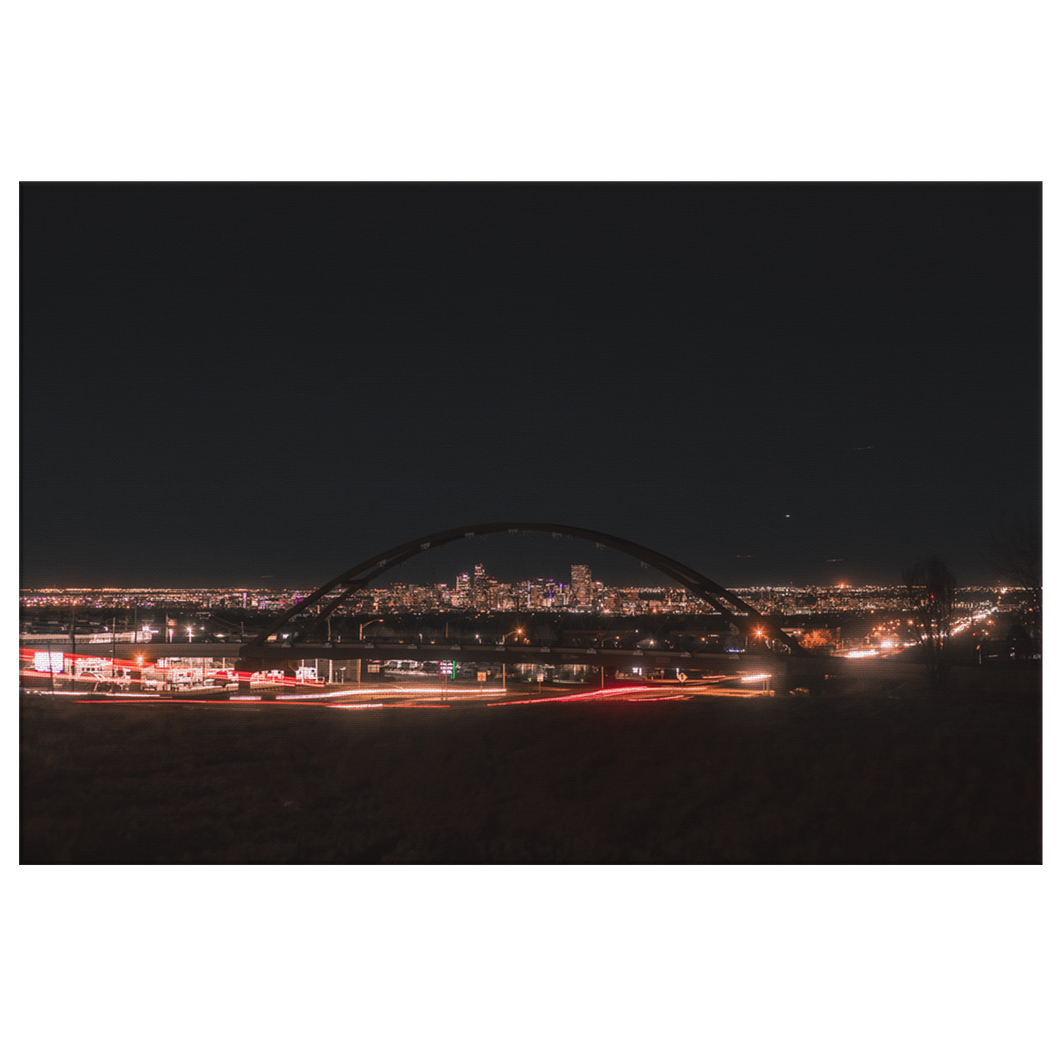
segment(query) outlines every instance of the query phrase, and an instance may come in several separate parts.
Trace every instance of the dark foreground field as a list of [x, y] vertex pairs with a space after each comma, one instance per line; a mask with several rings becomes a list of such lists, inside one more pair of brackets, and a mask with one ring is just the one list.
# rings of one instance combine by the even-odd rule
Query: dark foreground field
[[923, 695], [898, 698], [876, 695], [741, 700], [702, 698], [684, 702], [629, 702], [356, 711], [257, 704], [216, 706], [85, 704], [23, 696], [21, 703], [21, 859], [22, 863], [349, 862], [1039, 863], [1041, 859], [1041, 711], [1039, 695]]

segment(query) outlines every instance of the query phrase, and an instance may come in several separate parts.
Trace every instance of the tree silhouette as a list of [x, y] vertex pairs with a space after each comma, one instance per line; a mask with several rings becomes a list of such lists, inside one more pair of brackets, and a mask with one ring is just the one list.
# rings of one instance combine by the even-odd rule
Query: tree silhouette
[[917, 624], [919, 640], [925, 652], [925, 659], [932, 687], [943, 688], [947, 682], [949, 663], [949, 641], [955, 595], [956, 578], [938, 555], [929, 555], [917, 561], [905, 575], [906, 594]]
[[1023, 589], [1029, 596], [1028, 606], [1023, 618], [1033, 630], [1033, 636], [1036, 641], [1040, 634], [1042, 593], [1042, 538], [1040, 522], [1033, 522], [1027, 518], [1013, 521], [999, 533], [992, 534], [989, 541], [993, 568], [996, 574], [1011, 586]]

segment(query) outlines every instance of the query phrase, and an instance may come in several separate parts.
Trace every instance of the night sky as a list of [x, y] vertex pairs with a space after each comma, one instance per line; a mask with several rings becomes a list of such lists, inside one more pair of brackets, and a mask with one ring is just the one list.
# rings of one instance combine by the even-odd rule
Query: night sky
[[[939, 551], [965, 586], [992, 579], [987, 538], [1015, 517], [1039, 519], [1041, 494], [1041, 185], [21, 185], [21, 586], [312, 586], [392, 544], [451, 526], [509, 518], [596, 528], [654, 548], [729, 586], [895, 582], [921, 553]], [[446, 580], [481, 557], [500, 576], [562, 576], [587, 553], [546, 541], [531, 555], [522, 541], [466, 544], [401, 573], [409, 581]], [[638, 568], [592, 552], [594, 575], [656, 583]]]

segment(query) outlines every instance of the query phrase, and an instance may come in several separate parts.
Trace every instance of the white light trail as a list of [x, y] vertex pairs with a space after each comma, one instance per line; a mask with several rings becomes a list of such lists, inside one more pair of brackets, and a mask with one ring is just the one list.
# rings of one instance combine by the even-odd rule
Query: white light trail
[[277, 700], [288, 700], [336, 698], [357, 696], [389, 697], [402, 695], [425, 696], [431, 697], [440, 695], [445, 698], [460, 697], [464, 698], [471, 697], [503, 696], [509, 693], [502, 689], [489, 689], [485, 690], [473, 689], [447, 689], [441, 686], [436, 686], [431, 688], [406, 688], [353, 690], [324, 693], [296, 695], [277, 695]]

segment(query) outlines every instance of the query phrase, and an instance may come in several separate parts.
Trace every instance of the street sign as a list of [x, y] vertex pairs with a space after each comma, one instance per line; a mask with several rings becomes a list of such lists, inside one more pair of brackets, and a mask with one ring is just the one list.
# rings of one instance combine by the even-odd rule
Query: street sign
[[439, 661], [439, 676], [453, 677], [455, 672], [455, 661]]

